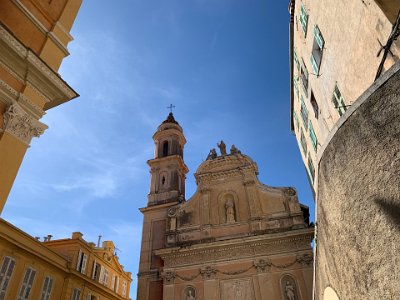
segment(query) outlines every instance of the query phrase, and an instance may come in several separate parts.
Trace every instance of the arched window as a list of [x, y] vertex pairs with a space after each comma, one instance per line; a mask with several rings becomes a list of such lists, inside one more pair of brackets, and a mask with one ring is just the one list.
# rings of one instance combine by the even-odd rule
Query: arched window
[[163, 157], [168, 156], [168, 153], [169, 145], [168, 141], [164, 141], [163, 146]]

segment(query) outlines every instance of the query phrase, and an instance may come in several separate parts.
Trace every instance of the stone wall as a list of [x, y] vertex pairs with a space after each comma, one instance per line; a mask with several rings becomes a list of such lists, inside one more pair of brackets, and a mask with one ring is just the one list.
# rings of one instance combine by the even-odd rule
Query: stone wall
[[333, 131], [320, 157], [318, 177], [317, 221], [318, 225], [316, 265], [316, 299], [324, 299], [323, 292], [328, 285], [336, 292], [340, 299], [396, 299], [400, 294], [400, 133], [400, 68], [398, 63], [360, 97], [346, 113]]

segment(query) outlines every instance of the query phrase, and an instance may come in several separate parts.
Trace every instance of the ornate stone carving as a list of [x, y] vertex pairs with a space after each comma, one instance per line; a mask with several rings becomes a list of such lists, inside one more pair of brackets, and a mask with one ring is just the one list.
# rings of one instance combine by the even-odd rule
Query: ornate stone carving
[[164, 284], [173, 284], [176, 276], [175, 271], [169, 270], [164, 270], [160, 275], [164, 282]]
[[223, 141], [222, 139], [220, 143], [217, 143], [218, 148], [219, 147], [221, 154], [221, 156], [223, 156], [227, 155], [226, 149], [226, 145]]
[[250, 278], [245, 278], [247, 279], [238, 279], [222, 281], [221, 284], [221, 295], [222, 300], [229, 300], [233, 299], [238, 300], [250, 300], [254, 299], [252, 284], [252, 282]]
[[205, 266], [200, 269], [200, 272], [204, 280], [206, 280], [213, 279], [216, 273], [218, 272], [217, 269], [212, 266]]
[[265, 260], [266, 259], [259, 259], [258, 261], [254, 261], [254, 266], [257, 270], [258, 273], [270, 272], [270, 270], [272, 263], [269, 259]]
[[13, 103], [7, 110], [4, 115], [4, 119], [3, 130], [9, 133], [24, 143], [29, 146], [32, 137], [38, 137], [44, 133], [48, 126], [40, 122], [27, 114], [17, 103]]
[[211, 149], [206, 159], [207, 160], [214, 159], [218, 156], [217, 155], [215, 148]]
[[304, 254], [302, 255], [298, 255], [296, 259], [298, 263], [300, 263], [303, 267], [310, 266], [312, 265], [313, 261], [313, 256], [309, 254]]
[[234, 205], [233, 201], [229, 199], [230, 200], [227, 200], [225, 204], [226, 214], [226, 223], [235, 223], [235, 218]]

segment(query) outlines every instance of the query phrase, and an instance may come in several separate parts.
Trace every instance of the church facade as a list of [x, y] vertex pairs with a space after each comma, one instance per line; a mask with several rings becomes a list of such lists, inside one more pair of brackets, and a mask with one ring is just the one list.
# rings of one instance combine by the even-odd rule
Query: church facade
[[155, 158], [148, 161], [151, 174], [151, 182], [147, 206], [141, 209], [144, 219], [141, 251], [138, 278], [138, 300], [174, 299], [178, 300], [221, 299], [249, 300], [254, 299], [279, 299], [286, 300], [311, 299], [312, 291], [313, 258], [311, 244], [314, 234], [314, 228], [308, 222], [308, 207], [299, 204], [295, 189], [270, 187], [259, 182], [257, 165], [251, 158], [243, 154], [233, 145], [228, 154], [223, 140], [218, 144], [221, 154], [212, 149], [206, 160], [198, 168], [195, 174], [198, 189], [190, 199], [185, 200], [185, 178], [188, 171], [183, 159], [183, 150], [186, 142], [182, 129], [172, 114], [159, 126], [153, 137], [155, 144]]

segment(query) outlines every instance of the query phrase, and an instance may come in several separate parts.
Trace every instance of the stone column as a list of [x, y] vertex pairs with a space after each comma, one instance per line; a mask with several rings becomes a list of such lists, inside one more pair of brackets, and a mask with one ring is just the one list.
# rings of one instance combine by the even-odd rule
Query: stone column
[[15, 102], [7, 107], [3, 116], [3, 125], [0, 129], [0, 183], [0, 213], [1, 213], [18, 171], [21, 163], [33, 137], [39, 137], [48, 127], [44, 124], [40, 122], [25, 111], [21, 106]]
[[163, 278], [163, 300], [174, 300], [174, 290], [175, 286], [174, 283], [175, 275], [175, 271], [171, 270], [165, 270], [161, 273], [161, 277]]
[[275, 299], [274, 293], [274, 289], [272, 285], [270, 280], [271, 276], [270, 272], [272, 264], [269, 259], [259, 259], [254, 261], [254, 266], [257, 270], [257, 275], [253, 276], [254, 282], [254, 286], [257, 286], [256, 293], [256, 299], [259, 300]]

